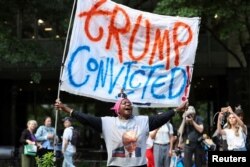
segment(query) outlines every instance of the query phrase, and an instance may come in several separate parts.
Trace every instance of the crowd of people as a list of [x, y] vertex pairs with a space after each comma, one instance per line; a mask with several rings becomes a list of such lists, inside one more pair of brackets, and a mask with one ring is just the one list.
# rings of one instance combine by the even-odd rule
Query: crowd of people
[[[216, 150], [242, 151], [246, 151], [247, 128], [243, 121], [243, 112], [241, 108], [236, 108], [234, 112], [231, 107], [222, 107], [218, 113], [217, 128], [214, 136], [224, 140], [226, 146], [214, 142], [209, 138], [204, 136], [204, 122], [202, 117], [198, 115], [193, 106], [187, 106], [188, 102], [184, 102], [178, 107], [165, 112], [160, 112], [157, 114], [149, 116], [138, 115], [134, 115], [132, 104], [128, 98], [125, 96], [119, 98], [112, 109], [113, 109], [117, 116], [111, 116], [97, 117], [83, 112], [79, 112], [62, 103], [59, 99], [55, 103], [55, 108], [68, 114], [68, 117], [63, 120], [65, 129], [62, 136], [57, 136], [55, 130], [52, 126], [52, 122], [51, 117], [46, 117], [43, 124], [36, 131], [37, 123], [35, 120], [29, 120], [27, 124], [27, 129], [23, 130], [20, 140], [23, 146], [28, 145], [36, 145], [38, 149], [37, 154], [40, 157], [49, 152], [53, 152], [54, 148], [54, 142], [62, 138], [62, 146], [61, 151], [64, 158], [62, 167], [74, 167], [73, 157], [76, 152], [76, 147], [70, 143], [73, 134], [72, 119], [74, 119], [86, 126], [90, 126], [102, 135], [105, 141], [107, 154], [107, 166], [118, 166], [123, 167], [127, 166], [140, 167], [169, 167], [174, 165], [171, 161], [172, 157], [177, 149], [183, 151], [183, 166], [187, 167], [191, 167], [195, 164], [196, 167], [202, 167], [205, 152], [204, 149], [204, 142], [207, 138], [206, 146], [217, 145]], [[21, 154], [22, 167], [34, 166], [35, 162], [34, 156], [25, 155], [23, 152], [24, 147], [22, 147], [22, 156]], [[182, 115], [182, 120], [177, 130], [170, 121], [175, 114]]]
[[[69, 167], [74, 166], [73, 163], [73, 156], [76, 152], [76, 148], [71, 142], [71, 140], [73, 133], [72, 119], [70, 117], [66, 117], [62, 120], [65, 128], [62, 135], [60, 136], [59, 137], [55, 131], [55, 129], [52, 125], [52, 121], [51, 117], [47, 116], [46, 116], [44, 120], [44, 125], [42, 125], [38, 127], [37, 121], [35, 120], [29, 120], [27, 123], [27, 128], [22, 131], [20, 139], [21, 147], [20, 146], [21, 158], [21, 167], [35, 167], [37, 163], [35, 157], [43, 158], [43, 156], [47, 153], [52, 153], [60, 151], [63, 156], [63, 161], [62, 166], [65, 167]], [[34, 155], [29, 154], [31, 153], [26, 153], [25, 148], [26, 145], [31, 145], [35, 146], [36, 150]]]

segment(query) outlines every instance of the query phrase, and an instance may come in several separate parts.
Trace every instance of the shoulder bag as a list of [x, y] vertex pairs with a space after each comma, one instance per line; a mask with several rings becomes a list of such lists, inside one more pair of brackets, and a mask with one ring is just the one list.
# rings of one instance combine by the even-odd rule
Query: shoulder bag
[[24, 153], [25, 155], [36, 156], [37, 150], [37, 146], [32, 144], [26, 144], [28, 145], [24, 145]]

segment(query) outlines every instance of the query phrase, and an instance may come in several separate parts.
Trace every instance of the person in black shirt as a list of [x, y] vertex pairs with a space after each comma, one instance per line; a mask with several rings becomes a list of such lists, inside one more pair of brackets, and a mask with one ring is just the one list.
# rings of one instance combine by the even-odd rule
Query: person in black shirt
[[21, 147], [20, 152], [21, 150], [21, 167], [31, 167], [35, 166], [36, 162], [35, 163], [35, 158], [34, 156], [26, 155], [24, 153], [24, 146], [29, 144], [30, 145], [36, 145], [39, 149], [42, 148], [41, 144], [37, 142], [37, 140], [34, 134], [35, 131], [37, 127], [37, 121], [35, 120], [29, 120], [27, 123], [27, 128], [23, 130], [20, 139]]
[[194, 162], [196, 167], [201, 167], [202, 165], [202, 161], [204, 153], [201, 143], [198, 140], [202, 135], [204, 128], [203, 119], [199, 116], [197, 115], [194, 107], [193, 106], [189, 106], [187, 111], [183, 114], [183, 121], [179, 129], [179, 132], [181, 135], [180, 141], [183, 142], [184, 146], [184, 163], [185, 167], [192, 167], [193, 165], [193, 154], [195, 158], [195, 162]]

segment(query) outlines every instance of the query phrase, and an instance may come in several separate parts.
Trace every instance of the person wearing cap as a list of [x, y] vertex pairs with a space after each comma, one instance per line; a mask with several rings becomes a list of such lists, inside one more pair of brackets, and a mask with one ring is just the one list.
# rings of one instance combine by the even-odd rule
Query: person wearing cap
[[[147, 163], [145, 155], [146, 151], [146, 141], [148, 137], [149, 131], [156, 129], [164, 124], [170, 120], [170, 118], [174, 116], [176, 112], [183, 110], [187, 103], [185, 102], [175, 109], [163, 113], [159, 115], [149, 116], [134, 116], [132, 112], [132, 104], [128, 98], [120, 97], [112, 109], [114, 110], [117, 115], [117, 117], [112, 116], [98, 117], [87, 114], [80, 112], [75, 111], [62, 103], [58, 100], [56, 100], [55, 107], [60, 110], [64, 111], [84, 125], [89, 125], [97, 131], [103, 134], [107, 150], [107, 166], [117, 166], [124, 167], [128, 166], [139, 167], [146, 167]], [[119, 151], [119, 148], [125, 147], [129, 153], [128, 155], [124, 154], [123, 148]], [[134, 151], [137, 153], [132, 153]]]
[[72, 118], [68, 117], [65, 117], [63, 120], [65, 129], [64, 130], [62, 140], [62, 153], [64, 158], [62, 167], [75, 167], [73, 163], [73, 157], [76, 152], [76, 147], [70, 143], [71, 137], [72, 139], [73, 131], [72, 122]]
[[201, 144], [198, 139], [201, 137], [204, 130], [203, 118], [197, 115], [194, 107], [193, 106], [189, 106], [187, 110], [182, 114], [183, 119], [178, 131], [179, 135], [179, 147], [183, 142], [184, 146], [184, 161], [185, 167], [192, 167], [193, 165], [192, 156], [193, 158], [193, 154], [195, 158], [195, 162], [194, 162], [196, 167], [201, 167], [202, 165], [202, 158], [204, 154], [204, 152]]

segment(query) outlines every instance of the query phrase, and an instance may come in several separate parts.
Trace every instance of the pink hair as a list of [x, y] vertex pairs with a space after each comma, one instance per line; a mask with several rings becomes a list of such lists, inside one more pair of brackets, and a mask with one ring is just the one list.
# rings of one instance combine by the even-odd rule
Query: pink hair
[[115, 104], [111, 109], [112, 111], [113, 109], [118, 116], [119, 116], [119, 111], [121, 103], [125, 98], [119, 98]]

